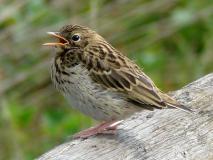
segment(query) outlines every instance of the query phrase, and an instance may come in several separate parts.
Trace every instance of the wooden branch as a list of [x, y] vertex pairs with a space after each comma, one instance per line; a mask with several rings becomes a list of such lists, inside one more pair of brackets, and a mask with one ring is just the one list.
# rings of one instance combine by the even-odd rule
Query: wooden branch
[[136, 114], [123, 122], [119, 127], [118, 133], [115, 135], [99, 135], [85, 140], [79, 139], [68, 142], [56, 147], [43, 155], [37, 159], [42, 160], [50, 159], [53, 160], [96, 160], [94, 159], [103, 160], [139, 160], [213, 160], [213, 73], [212, 73], [194, 82], [179, 90], [172, 93], [175, 98], [195, 111], [195, 114], [191, 114], [177, 109], [169, 109], [150, 111], [145, 111]]

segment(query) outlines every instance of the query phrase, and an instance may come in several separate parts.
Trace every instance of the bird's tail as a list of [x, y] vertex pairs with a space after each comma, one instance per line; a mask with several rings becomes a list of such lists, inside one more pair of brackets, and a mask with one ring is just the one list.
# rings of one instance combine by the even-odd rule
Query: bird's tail
[[163, 98], [164, 102], [167, 106], [169, 108], [175, 108], [183, 110], [187, 112], [193, 113], [194, 111], [187, 107], [183, 105], [178, 102], [173, 98], [166, 94], [162, 93], [161, 92], [162, 96], [161, 97]]
[[166, 102], [167, 107], [171, 108], [169, 107], [174, 108], [175, 108], [183, 110], [187, 112], [193, 113], [194, 111], [187, 107], [183, 105], [178, 103], [174, 104], [172, 104], [168, 102]]

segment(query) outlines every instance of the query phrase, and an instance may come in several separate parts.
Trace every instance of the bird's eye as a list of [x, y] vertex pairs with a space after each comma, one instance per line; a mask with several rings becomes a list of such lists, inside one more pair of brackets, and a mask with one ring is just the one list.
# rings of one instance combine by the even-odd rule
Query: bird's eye
[[80, 36], [76, 34], [72, 36], [72, 40], [75, 41], [79, 41], [80, 40]]

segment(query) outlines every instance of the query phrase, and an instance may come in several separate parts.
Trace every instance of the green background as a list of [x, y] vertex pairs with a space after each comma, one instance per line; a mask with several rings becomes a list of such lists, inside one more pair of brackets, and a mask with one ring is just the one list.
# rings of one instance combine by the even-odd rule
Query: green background
[[77, 111], [71, 109], [65, 100], [53, 87], [50, 80], [49, 69], [49, 64], [52, 57], [51, 49], [42, 46], [42, 43], [51, 41], [45, 32], [49, 31], [56, 31], [66, 24], [80, 24], [91, 27], [99, 33], [118, 49], [138, 63], [162, 90], [166, 91], [178, 89], [192, 81], [193, 81], [213, 71], [213, 0], [96, 0], [18, 0], [14, 1], [10, 0], [2, 0], [0, 3], [0, 159], [32, 159], [40, 155], [55, 146], [69, 140], [72, 134], [80, 130], [88, 127], [97, 123]]

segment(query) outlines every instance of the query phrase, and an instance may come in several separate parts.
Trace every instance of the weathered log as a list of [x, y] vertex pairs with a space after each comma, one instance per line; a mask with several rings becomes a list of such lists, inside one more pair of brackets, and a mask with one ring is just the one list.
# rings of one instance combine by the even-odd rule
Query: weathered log
[[82, 139], [72, 140], [54, 148], [40, 157], [39, 160], [44, 160], [48, 159], [55, 160], [92, 160], [96, 159], [101, 160], [174, 160], [213, 160], [213, 73], [212, 73], [190, 84], [179, 90], [172, 93], [173, 97], [174, 97], [181, 102], [195, 111], [194, 115], [177, 109], [169, 109], [150, 111], [145, 111], [136, 114], [126, 120], [120, 125], [116, 135], [99, 135], [83, 140]]

